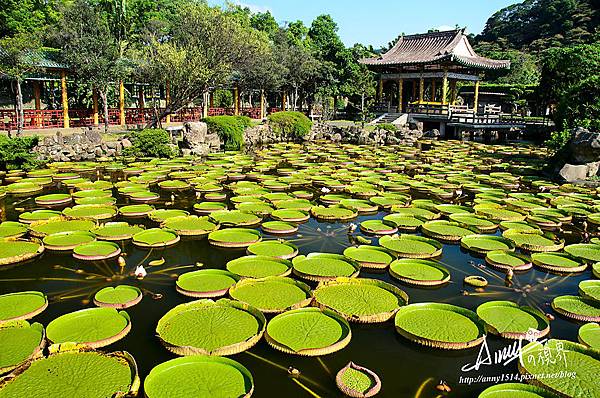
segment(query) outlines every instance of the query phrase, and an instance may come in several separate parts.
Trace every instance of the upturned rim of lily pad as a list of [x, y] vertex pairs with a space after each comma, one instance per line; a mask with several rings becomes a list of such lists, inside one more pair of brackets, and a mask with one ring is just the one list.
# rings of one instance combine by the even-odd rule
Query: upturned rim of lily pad
[[[252, 244], [245, 249], [248, 255], [268, 256], [285, 260], [291, 259], [298, 255], [299, 251], [297, 246], [291, 242], [278, 240], [277, 241], [271, 240], [263, 241], [257, 242]], [[269, 254], [263, 254], [257, 253], [252, 251], [254, 246], [261, 245], [268, 245], [271, 244], [276, 244], [289, 247], [292, 251], [291, 253], [277, 256]]]
[[32, 249], [35, 244], [35, 250], [30, 250], [22, 254], [5, 257], [0, 258], [0, 267], [5, 266], [22, 263], [33, 259], [41, 255], [45, 250], [44, 245], [40, 242], [32, 240], [21, 239], [17, 238], [5, 238], [0, 240], [0, 244], [10, 244], [11, 242], [18, 243], [28, 244], [32, 245]]
[[332, 276], [328, 276], [316, 275], [303, 272], [297, 269], [297, 266], [300, 262], [317, 258], [330, 259], [344, 261], [354, 268], [354, 272], [346, 277], [352, 278], [358, 276], [360, 272], [360, 264], [354, 260], [353, 260], [341, 254], [324, 253], [314, 252], [307, 255], [296, 256], [292, 260], [292, 266], [291, 270], [293, 274], [303, 279], [314, 282], [322, 282], [338, 278], [342, 275]]
[[[106, 307], [118, 309], [124, 309], [129, 308], [139, 303], [143, 299], [143, 294], [141, 290], [137, 287], [129, 285], [119, 285], [113, 286], [106, 287], [102, 289], [95, 293], [93, 300], [94, 304], [99, 307]], [[133, 291], [137, 293], [136, 297], [132, 299], [120, 302], [114, 303], [106, 302], [102, 301], [100, 296], [104, 293], [111, 291], [118, 290], [125, 290], [125, 289]]]
[[[52, 251], [72, 251], [73, 249], [81, 244], [89, 243], [95, 241], [97, 237], [93, 233], [85, 231], [68, 231], [66, 232], [61, 232], [53, 234], [47, 235], [42, 239], [45, 249]], [[67, 238], [74, 235], [86, 240], [86, 241], [67, 243], [61, 245], [52, 242], [53, 238]]]
[[[511, 270], [519, 272], [522, 271], [526, 271], [532, 268], [533, 264], [530, 258], [522, 254], [504, 250], [487, 251], [485, 259], [486, 263], [495, 268], [505, 271]], [[508, 264], [504, 263], [493, 258], [496, 255], [505, 255], [517, 258], [524, 262], [523, 264], [516, 266], [512, 266]]]
[[[363, 245], [358, 246], [350, 246], [344, 250], [343, 255], [357, 262], [362, 268], [373, 269], [385, 269], [396, 259], [396, 255], [388, 249], [381, 247], [377, 246]], [[381, 262], [367, 261], [362, 261], [357, 258], [351, 256], [356, 253], [363, 251], [376, 251], [390, 256], [390, 261], [385, 263]]]
[[[495, 335], [508, 339], [529, 339], [534, 338], [539, 339], [547, 335], [550, 331], [550, 324], [547, 317], [540, 311], [532, 307], [526, 306], [521, 306], [511, 301], [506, 301], [500, 300], [485, 302], [477, 307], [476, 312], [480, 318], [485, 324], [487, 331]], [[492, 308], [496, 311], [502, 311], [503, 308], [515, 309], [526, 313], [533, 317], [538, 321], [538, 325], [542, 325], [543, 329], [535, 329], [531, 328], [527, 331], [523, 332], [507, 331], [500, 332], [497, 328], [486, 320], [483, 311]]]
[[[188, 297], [201, 298], [213, 298], [222, 297], [226, 295], [231, 287], [238, 281], [241, 280], [239, 276], [229, 271], [220, 269], [203, 269], [184, 273], [179, 275], [175, 285], [177, 292]], [[186, 289], [180, 286], [179, 281], [184, 279], [198, 276], [199, 275], [221, 275], [233, 279], [233, 282], [226, 289], [222, 289], [210, 291], [197, 291]]]
[[[107, 241], [95, 241], [85, 244], [79, 245], [73, 249], [73, 257], [80, 260], [87, 261], [94, 261], [107, 260], [116, 257], [121, 254], [121, 249], [119, 245], [113, 242]], [[87, 254], [83, 253], [83, 250], [93, 246], [97, 246], [112, 247], [113, 251], [106, 254]]]
[[[214, 246], [226, 248], [245, 248], [249, 246], [254, 243], [260, 242], [262, 239], [262, 235], [257, 231], [253, 229], [245, 228], [227, 228], [211, 232], [208, 236], [209, 243]], [[223, 235], [232, 233], [233, 232], [237, 232], [246, 234], [253, 235], [255, 239], [250, 241], [244, 241], [240, 242], [228, 241], [225, 239], [219, 237]]]
[[[293, 234], [298, 231], [299, 227], [295, 224], [291, 222], [284, 221], [278, 220], [274, 220], [272, 221], [268, 221], [261, 223], [261, 227], [264, 232], [269, 234], [278, 235], [282, 235]], [[276, 225], [286, 226], [288, 228], [274, 228], [275, 224]]]
[[23, 291], [17, 292], [4, 294], [0, 295], [0, 297], [12, 296], [25, 295], [33, 295], [44, 298], [43, 304], [37, 308], [29, 312], [16, 316], [16, 317], [0, 320], [0, 324], [7, 322], [22, 320], [26, 320], [30, 319], [43, 312], [48, 306], [48, 300], [47, 296], [43, 293], [38, 291]]
[[[174, 245], [180, 241], [180, 236], [174, 231], [168, 229], [162, 228], [153, 228], [149, 229], [146, 229], [137, 233], [133, 235], [132, 239], [132, 243], [136, 246], [142, 248], [161, 248], [170, 246]], [[169, 238], [155, 243], [148, 243], [138, 240], [145, 234], [157, 233], [156, 232], [164, 233], [165, 238]]]
[[229, 295], [234, 299], [241, 302], [245, 301], [235, 297], [235, 292], [241, 288], [254, 285], [272, 282], [289, 284], [299, 288], [305, 293], [306, 298], [292, 305], [285, 308], [271, 309], [262, 308], [250, 302], [244, 302], [247, 304], [266, 314], [278, 314], [287, 311], [307, 307], [313, 300], [313, 294], [310, 286], [300, 281], [284, 276], [269, 276], [269, 277], [253, 279], [254, 278], [242, 278], [229, 289]]
[[[38, 323], [30, 323], [26, 320], [13, 320], [15, 321], [0, 322], [0, 330], [13, 329], [19, 329], [30, 328], [40, 332], [40, 339], [38, 344], [34, 347], [29, 355], [18, 362], [0, 368], [0, 375], [2, 375], [12, 371], [25, 363], [35, 360], [43, 355], [43, 350], [46, 345], [46, 337], [45, 330], [42, 324]], [[3, 380], [0, 377], [0, 386]]]
[[[355, 364], [351, 360], [348, 364], [338, 371], [335, 378], [338, 389], [344, 394], [349, 397], [356, 398], [369, 398], [374, 396], [380, 392], [382, 384], [378, 375], [369, 369]], [[364, 392], [358, 391], [346, 385], [343, 380], [344, 373], [350, 369], [352, 369], [365, 374], [372, 379], [372, 386]]]
[[[588, 322], [600, 322], [600, 303], [594, 300], [590, 300], [579, 296], [565, 295], [561, 296], [558, 296], [553, 299], [551, 305], [554, 311], [567, 318], [572, 319], [577, 321]], [[588, 315], [571, 311], [564, 308], [560, 306], [561, 302], [567, 302], [569, 301], [576, 301], [592, 307], [597, 308], [599, 312], [598, 315]]]
[[[533, 253], [531, 257], [533, 265], [546, 271], [551, 272], [563, 274], [572, 273], [577, 273], [585, 271], [589, 265], [585, 262], [581, 262], [576, 258], [567, 253], [548, 252], [550, 253], [542, 252], [538, 253]], [[570, 267], [553, 265], [542, 260], [544, 256], [549, 256], [558, 257], [562, 259], [579, 263], [579, 266], [574, 267]]]

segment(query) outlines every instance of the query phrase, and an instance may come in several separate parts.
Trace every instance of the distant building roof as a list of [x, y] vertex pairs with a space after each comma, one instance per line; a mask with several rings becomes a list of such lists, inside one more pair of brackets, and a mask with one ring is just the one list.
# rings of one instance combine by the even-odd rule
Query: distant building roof
[[377, 66], [400, 66], [430, 64], [453, 63], [467, 67], [479, 69], [505, 69], [510, 67], [510, 60], [494, 60], [477, 55], [471, 46], [463, 29], [401, 36], [393, 48], [378, 57], [360, 60], [362, 64]]

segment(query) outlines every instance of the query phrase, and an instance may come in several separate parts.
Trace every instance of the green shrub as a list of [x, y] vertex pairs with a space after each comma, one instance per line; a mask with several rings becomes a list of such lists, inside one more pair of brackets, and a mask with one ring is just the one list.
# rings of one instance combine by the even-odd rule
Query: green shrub
[[203, 119], [207, 123], [208, 131], [212, 133], [217, 133], [224, 143], [225, 150], [237, 150], [241, 149], [244, 143], [243, 137], [245, 129], [251, 126], [251, 118], [244, 116], [213, 116]]
[[568, 129], [564, 129], [566, 130], [552, 132], [549, 139], [545, 141], [545, 145], [550, 149], [556, 152], [560, 150], [567, 144], [571, 137], [571, 131]]
[[27, 137], [11, 138], [0, 134], [0, 170], [10, 170], [17, 169], [30, 170], [39, 166], [42, 163], [36, 159], [36, 154], [31, 150], [38, 144], [38, 136]]
[[312, 126], [312, 122], [307, 116], [300, 112], [287, 111], [285, 112], [279, 112], [268, 115], [268, 123], [276, 134], [283, 135], [293, 138], [299, 138], [303, 137], [309, 133]]
[[124, 150], [124, 155], [129, 156], [144, 157], [168, 158], [177, 155], [170, 145], [170, 135], [163, 129], [145, 129], [141, 131], [133, 133], [130, 137], [132, 142], [132, 146]]
[[398, 127], [391, 123], [381, 123], [383, 124], [378, 124], [377, 127], [378, 129], [387, 131], [388, 132], [392, 132], [394, 133], [398, 131]]
[[600, 130], [600, 75], [587, 78], [570, 87], [566, 93], [562, 96], [558, 105], [557, 114], [557, 124], [564, 129], [568, 129], [580, 127], [587, 128], [594, 131]]

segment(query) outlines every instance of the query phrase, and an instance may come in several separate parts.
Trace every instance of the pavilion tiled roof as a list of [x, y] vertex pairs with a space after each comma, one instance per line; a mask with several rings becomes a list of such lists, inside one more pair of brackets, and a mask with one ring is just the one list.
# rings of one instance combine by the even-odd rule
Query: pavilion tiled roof
[[477, 55], [471, 46], [463, 29], [401, 36], [393, 48], [378, 57], [360, 60], [362, 64], [377, 66], [400, 66], [430, 64], [453, 63], [463, 66], [478, 69], [505, 69], [510, 67], [510, 60], [494, 60]]

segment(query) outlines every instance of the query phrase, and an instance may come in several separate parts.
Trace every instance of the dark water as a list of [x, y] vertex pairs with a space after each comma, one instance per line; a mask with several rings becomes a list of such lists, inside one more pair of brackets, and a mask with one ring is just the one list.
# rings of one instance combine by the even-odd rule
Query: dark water
[[[106, 348], [110, 351], [127, 350], [136, 358], [142, 380], [155, 365], [175, 357], [159, 343], [154, 331], [159, 318], [176, 305], [192, 300], [176, 293], [174, 280], [178, 274], [196, 269], [198, 261], [208, 268], [224, 268], [227, 261], [244, 255], [244, 251], [234, 251], [214, 248], [205, 240], [183, 240], [175, 246], [162, 250], [139, 250], [129, 243], [124, 245], [127, 264], [121, 277], [115, 261], [95, 265], [79, 262], [68, 255], [46, 253], [36, 261], [0, 271], [0, 293], [28, 290], [38, 290], [46, 293], [51, 301], [49, 308], [33, 320], [45, 325], [60, 315], [94, 305], [86, 302], [102, 287], [126, 283], [142, 288], [146, 294], [141, 303], [127, 310], [132, 320], [132, 331], [122, 340]], [[505, 382], [518, 375], [516, 360], [506, 366], [484, 366], [479, 371], [463, 372], [461, 367], [476, 360], [480, 348], [458, 351], [428, 349], [406, 340], [395, 332], [392, 320], [384, 324], [372, 325], [352, 324], [352, 340], [348, 347], [336, 353], [319, 358], [306, 358], [287, 355], [270, 348], [264, 340], [250, 350], [231, 357], [246, 366], [254, 376], [256, 397], [313, 397], [303, 386], [322, 397], [340, 397], [334, 382], [335, 373], [350, 361], [372, 369], [380, 376], [383, 385], [380, 397], [436, 397], [439, 393], [434, 387], [442, 379], [451, 386], [452, 392], [443, 396], [456, 397], [474, 397], [493, 382], [468, 384], [460, 381], [467, 377], [503, 377]], [[590, 278], [590, 271], [567, 277], [557, 276], [534, 270], [515, 276], [512, 289], [505, 287], [502, 273], [478, 267], [484, 260], [472, 256], [455, 245], [445, 244], [441, 260], [452, 273], [452, 282], [439, 289], [413, 288], [401, 285], [386, 273], [361, 272], [361, 276], [381, 279], [399, 286], [408, 293], [411, 303], [432, 301], [449, 303], [475, 310], [478, 305], [488, 300], [510, 300], [539, 307], [543, 312], [552, 312], [548, 304], [554, 296], [565, 294], [576, 294], [579, 281]], [[347, 223], [320, 223], [312, 219], [301, 226], [299, 233], [285, 238], [299, 245], [301, 255], [319, 251], [340, 253], [350, 245]], [[557, 316], [551, 324], [551, 337], [576, 341], [578, 325]], [[14, 207], [35, 208], [33, 200], [5, 199], [3, 204], [5, 219], [16, 220], [18, 215]], [[149, 275], [141, 282], [127, 275], [139, 264], [162, 258], [166, 260], [165, 265], [148, 268]], [[483, 275], [491, 282], [481, 294], [461, 283], [465, 275]], [[191, 195], [177, 197], [172, 207], [190, 209], [195, 198]], [[509, 345], [508, 341], [489, 335], [488, 344], [491, 352]], [[302, 371], [301, 385], [289, 377], [286, 370], [290, 365]], [[85, 279], [85, 274], [77, 273], [78, 269], [107, 276], [99, 282]], [[381, 218], [385, 213], [362, 217], [352, 221], [357, 224], [364, 219]], [[164, 269], [178, 266], [187, 267], [161, 273]], [[121, 206], [127, 203], [115, 192]], [[145, 221], [146, 227], [157, 226], [154, 222]], [[47, 278], [64, 278], [68, 280], [52, 280]]]

